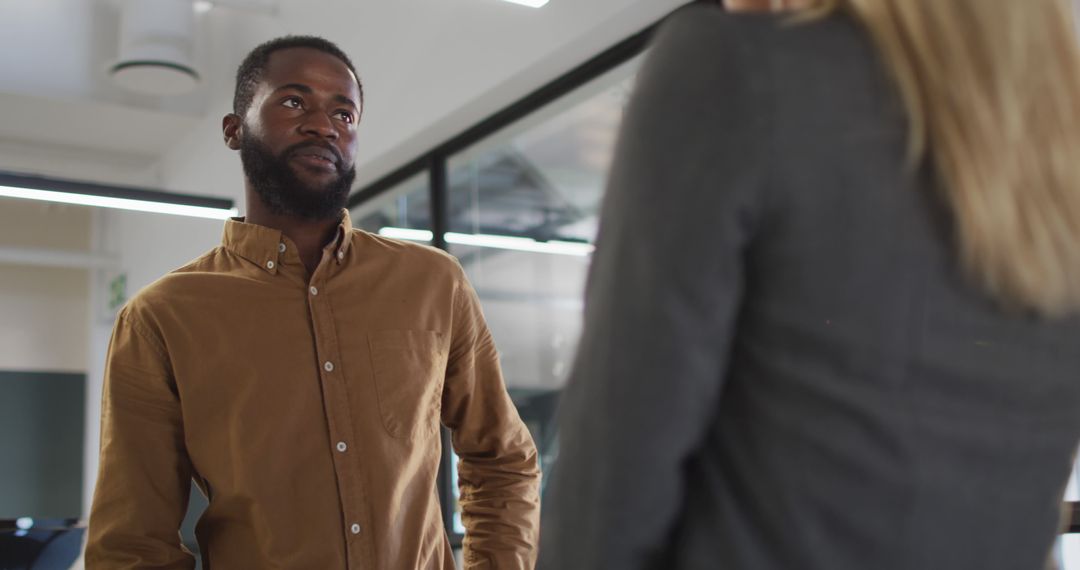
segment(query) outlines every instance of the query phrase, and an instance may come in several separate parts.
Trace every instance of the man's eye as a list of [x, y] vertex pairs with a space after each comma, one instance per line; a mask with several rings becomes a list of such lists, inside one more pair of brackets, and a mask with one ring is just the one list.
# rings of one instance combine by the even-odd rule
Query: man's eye
[[287, 107], [294, 109], [298, 109], [302, 107], [301, 101], [295, 97], [291, 97], [284, 100], [282, 104]]
[[344, 121], [348, 123], [353, 123], [354, 121], [353, 115], [347, 111], [339, 111], [338, 116]]

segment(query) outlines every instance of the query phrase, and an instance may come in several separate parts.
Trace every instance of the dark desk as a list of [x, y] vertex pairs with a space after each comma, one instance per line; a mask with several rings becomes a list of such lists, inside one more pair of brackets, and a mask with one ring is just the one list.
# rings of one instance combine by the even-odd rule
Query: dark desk
[[75, 519], [43, 519], [22, 518], [18, 519], [0, 519], [0, 570], [69, 570], [80, 554], [85, 530], [85, 526]]

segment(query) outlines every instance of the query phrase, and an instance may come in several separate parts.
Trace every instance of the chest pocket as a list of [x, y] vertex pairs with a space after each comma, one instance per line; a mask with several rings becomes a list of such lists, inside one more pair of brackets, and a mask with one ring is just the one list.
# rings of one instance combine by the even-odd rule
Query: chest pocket
[[441, 396], [445, 374], [447, 354], [442, 345], [439, 333], [432, 331], [402, 330], [377, 331], [369, 335], [369, 345], [380, 414], [385, 428], [392, 437], [411, 440], [419, 436], [428, 436], [438, 432]]

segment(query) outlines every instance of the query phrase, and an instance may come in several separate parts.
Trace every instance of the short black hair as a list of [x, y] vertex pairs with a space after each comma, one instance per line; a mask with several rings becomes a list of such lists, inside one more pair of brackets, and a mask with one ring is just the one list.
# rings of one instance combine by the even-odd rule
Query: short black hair
[[243, 117], [252, 103], [256, 88], [266, 70], [271, 55], [277, 51], [293, 48], [312, 48], [334, 56], [343, 62], [356, 78], [360, 96], [359, 104], [363, 109], [363, 87], [355, 68], [346, 54], [335, 44], [321, 37], [305, 35], [289, 35], [267, 41], [257, 46], [244, 58], [237, 71], [233, 107], [233, 112]]

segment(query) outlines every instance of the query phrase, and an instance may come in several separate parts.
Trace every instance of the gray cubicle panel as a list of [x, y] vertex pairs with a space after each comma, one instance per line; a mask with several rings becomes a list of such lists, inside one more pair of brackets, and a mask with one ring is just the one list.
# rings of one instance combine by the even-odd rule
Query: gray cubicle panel
[[86, 374], [0, 371], [0, 519], [14, 519], [22, 517], [65, 519], [85, 519], [82, 507], [86, 388]]

